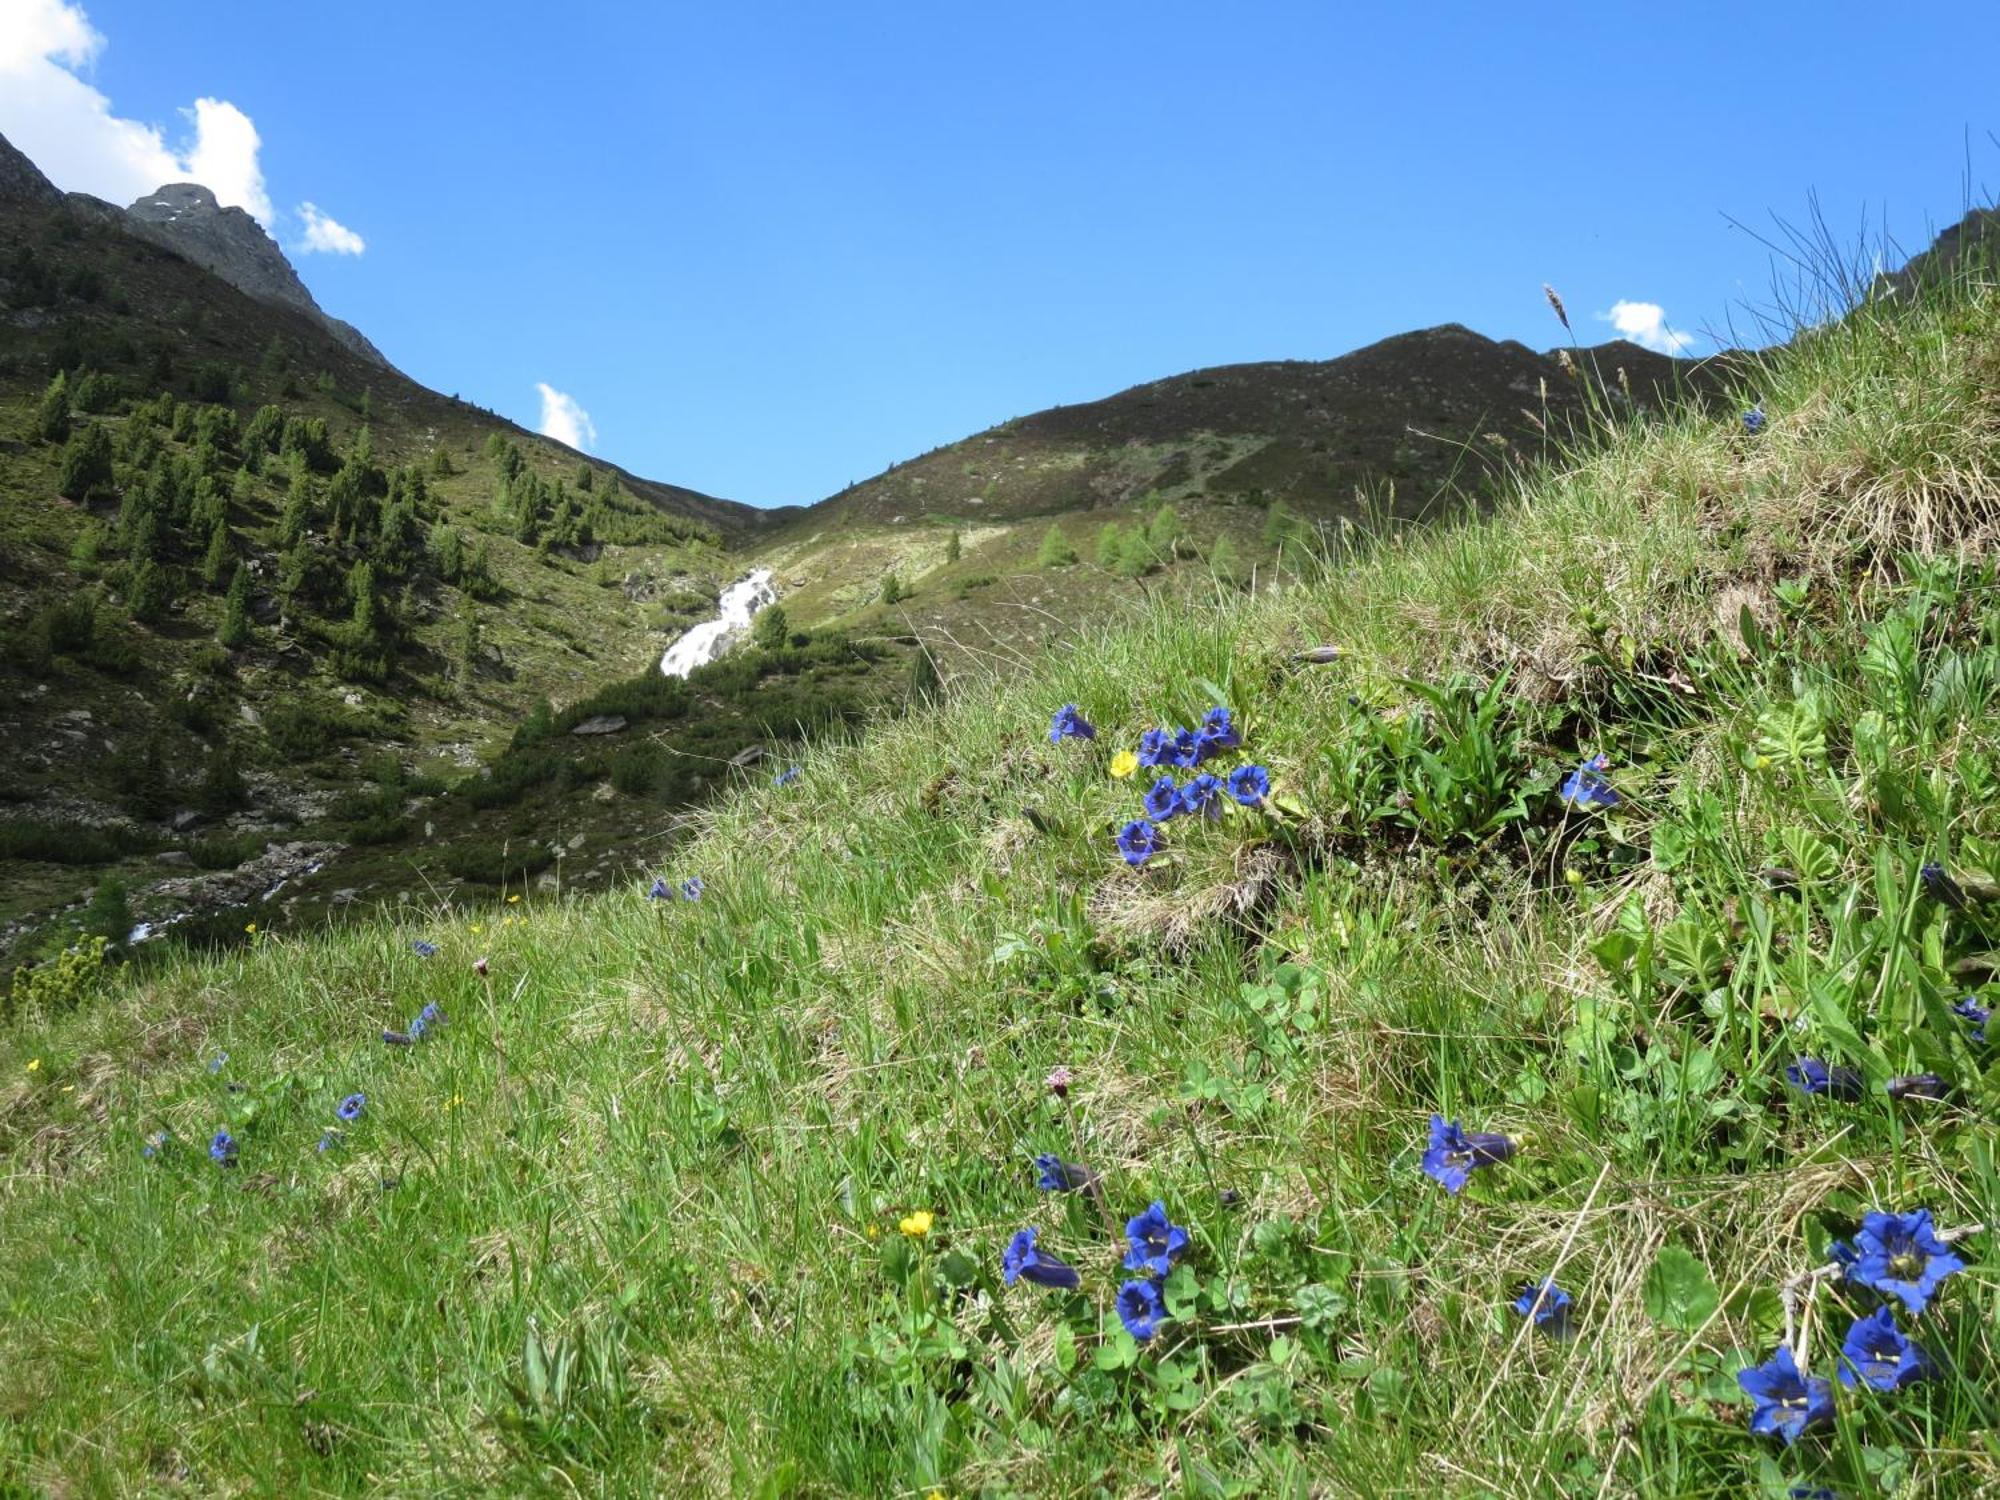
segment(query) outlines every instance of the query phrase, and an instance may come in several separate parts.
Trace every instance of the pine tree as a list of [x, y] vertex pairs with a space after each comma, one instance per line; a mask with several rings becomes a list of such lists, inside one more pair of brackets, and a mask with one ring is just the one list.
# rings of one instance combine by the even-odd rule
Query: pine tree
[[248, 792], [241, 771], [238, 755], [232, 746], [225, 744], [211, 756], [196, 794], [196, 804], [202, 811], [218, 816], [241, 808], [248, 803]]
[[1101, 568], [1109, 570], [1115, 569], [1121, 555], [1123, 538], [1121, 528], [1113, 521], [1105, 525], [1098, 534], [1095, 547], [1095, 563]]
[[1059, 524], [1053, 524], [1041, 540], [1037, 556], [1038, 567], [1060, 567], [1074, 564], [1078, 559], [1075, 550], [1068, 541]]
[[349, 574], [349, 590], [352, 601], [351, 622], [356, 636], [365, 642], [373, 642], [380, 623], [374, 568], [370, 562], [362, 560], [355, 563]]
[[935, 661], [929, 650], [919, 646], [911, 661], [906, 689], [906, 703], [911, 707], [927, 706], [935, 703], [941, 695], [942, 683]]
[[239, 649], [248, 643], [251, 637], [250, 617], [251, 579], [248, 564], [238, 561], [231, 579], [225, 601], [223, 620], [218, 632], [218, 639], [221, 645], [232, 650]]
[[1136, 579], [1151, 571], [1157, 560], [1143, 526], [1135, 524], [1121, 539], [1115, 570], [1122, 576]]
[[1292, 537], [1296, 520], [1281, 502], [1274, 501], [1268, 509], [1263, 530], [1264, 545], [1281, 551]]
[[574, 482], [577, 489], [582, 492], [588, 493], [592, 491], [594, 484], [594, 473], [588, 464], [579, 464]]
[[61, 458], [58, 477], [58, 493], [73, 500], [84, 500], [97, 491], [109, 486], [113, 481], [112, 448], [108, 435], [101, 424], [92, 421], [73, 431], [65, 444]]
[[788, 643], [790, 631], [788, 618], [782, 606], [774, 603], [766, 607], [756, 615], [752, 630], [752, 643], [764, 651], [775, 651], [781, 649]]
[[1147, 540], [1153, 552], [1161, 559], [1170, 560], [1175, 556], [1184, 534], [1182, 526], [1176, 512], [1171, 506], [1163, 505], [1153, 516], [1147, 528]]
[[71, 566], [79, 572], [90, 573], [98, 564], [104, 543], [103, 528], [94, 518], [87, 521], [74, 542], [70, 555]]
[[154, 623], [164, 616], [173, 601], [174, 589], [170, 570], [148, 556], [132, 569], [127, 595], [128, 612], [134, 620], [144, 623]]
[[962, 554], [962, 545], [960, 533], [954, 529], [949, 535], [945, 551], [945, 561], [947, 565], [955, 564], [960, 561]]
[[36, 424], [37, 435], [44, 441], [52, 443], [65, 441], [70, 433], [72, 412], [66, 374], [59, 371], [47, 387], [38, 410]]
[[434, 451], [429, 469], [434, 477], [450, 477], [456, 472], [449, 453], [441, 446]]
[[201, 575], [204, 587], [212, 591], [220, 585], [232, 555], [230, 529], [225, 518], [217, 518], [210, 531], [208, 543], [201, 569]]
[[439, 578], [450, 583], [457, 583], [465, 571], [465, 556], [462, 541], [454, 528], [444, 521], [439, 521], [432, 529], [427, 539], [427, 551], [433, 567]]
[[82, 920], [84, 935], [104, 938], [109, 945], [123, 945], [128, 939], [134, 926], [124, 883], [116, 876], [105, 876], [98, 882]]
[[885, 578], [881, 587], [880, 600], [886, 605], [894, 605], [902, 601], [906, 596], [904, 588], [896, 573], [891, 572]]

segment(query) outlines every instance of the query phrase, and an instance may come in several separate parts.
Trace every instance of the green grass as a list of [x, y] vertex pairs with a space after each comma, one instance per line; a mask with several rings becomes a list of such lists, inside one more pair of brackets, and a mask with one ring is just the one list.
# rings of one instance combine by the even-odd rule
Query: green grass
[[[699, 905], [620, 893], [471, 915], [443, 910], [171, 966], [97, 997], [56, 997], [0, 1037], [0, 1285], [11, 1357], [0, 1368], [0, 1477], [31, 1492], [1604, 1495], [1973, 1494], [2000, 1486], [1989, 1236], [1915, 1324], [1939, 1376], [1896, 1397], [1839, 1394], [1836, 1425], [1789, 1448], [1750, 1434], [1734, 1375], [1785, 1334], [1779, 1294], [1870, 1208], [1930, 1208], [1952, 1230], [2000, 1223], [1988, 1054], [1950, 1010], [2000, 945], [2000, 910], [1940, 906], [1917, 875], [1934, 858], [1976, 893], [1999, 866], [2000, 633], [1993, 540], [2000, 511], [2000, 294], [1968, 282], [1912, 310], [1829, 326], [1750, 374], [1772, 423], [1760, 439], [1694, 414], [1633, 430], [1474, 525], [1392, 539], [1282, 593], [1161, 607], [804, 760], [801, 780], [724, 799], [664, 873], [707, 880]], [[1105, 775], [1112, 751], [1221, 699], [1279, 785], [1274, 809], [1167, 827], [1168, 854], [1131, 872], [1109, 843], [1143, 788]], [[1159, 1337], [1135, 1346], [1113, 1316], [1121, 1221], [1157, 1197], [1192, 1236]], [[1452, 1198], [1417, 1169], [1431, 1112], [1515, 1136], [1520, 1151]], [[1084, 1273], [1079, 1295], [1000, 1284], [1000, 1248], [1024, 1224]], [[1575, 1298], [1575, 1339], [1538, 1336], [1508, 1309], [1521, 1282], [1553, 1275]], [[1554, 789], [1581, 757], [1601, 749], [1623, 803], [1602, 815], [1565, 809]], [[1861, 1070], [1861, 1101], [1801, 1097], [1781, 1073], [1801, 1053]], [[1825, 1375], [1860, 1295], [1827, 1286], [1810, 1304], [1810, 1365]], [[1103, 1196], [1038, 1194], [1031, 1159], [1049, 1151], [1093, 1169]], [[1952, 1103], [1889, 1102], [1883, 1083], [1925, 1069], [1957, 1086]], [[1047, 743], [1049, 713], [1074, 700], [1100, 728], [1095, 745]], [[362, 1091], [368, 1111], [331, 1152], [314, 1151], [340, 1097]], [[430, 1001], [450, 1020], [415, 1048], [379, 1042]], [[203, 1148], [225, 1123], [242, 1145], [226, 1171]]]

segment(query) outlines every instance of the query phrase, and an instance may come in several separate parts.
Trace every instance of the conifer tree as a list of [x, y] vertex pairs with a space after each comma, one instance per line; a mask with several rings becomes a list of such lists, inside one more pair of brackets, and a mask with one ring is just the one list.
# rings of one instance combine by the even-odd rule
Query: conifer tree
[[232, 650], [239, 649], [249, 642], [251, 635], [250, 615], [251, 581], [248, 564], [238, 561], [232, 576], [225, 601], [223, 620], [218, 632], [218, 640], [223, 646]]
[[1123, 537], [1120, 526], [1113, 522], [1105, 525], [1097, 535], [1094, 558], [1097, 566], [1108, 570], [1115, 569], [1121, 555]]
[[788, 618], [782, 605], [774, 603], [766, 607], [756, 615], [752, 629], [752, 643], [764, 651], [775, 651], [781, 649], [788, 643], [790, 631]]
[[66, 374], [59, 371], [51, 381], [43, 396], [37, 413], [36, 428], [38, 436], [45, 442], [62, 442], [68, 438], [71, 425], [71, 405]]
[[113, 479], [112, 450], [108, 435], [100, 423], [90, 422], [73, 431], [64, 446], [58, 473], [58, 491], [67, 498], [81, 500], [110, 485]]
[[201, 569], [201, 575], [204, 587], [211, 590], [220, 586], [231, 557], [231, 538], [226, 518], [217, 518], [210, 531], [208, 543]]
[[949, 534], [945, 551], [945, 561], [947, 565], [955, 564], [960, 561], [962, 554], [962, 545], [960, 533], [955, 530]]
[[462, 595], [455, 621], [454, 664], [460, 681], [468, 683], [473, 679], [483, 646], [481, 626], [477, 606], [469, 595]]
[[902, 601], [906, 596], [904, 588], [897, 574], [892, 571], [885, 578], [881, 587], [880, 600], [886, 605], [894, 605]]
[[1075, 550], [1068, 541], [1059, 524], [1053, 524], [1041, 540], [1037, 558], [1038, 565], [1042, 567], [1060, 567], [1074, 564], [1078, 559]]
[[1238, 550], [1230, 537], [1225, 534], [1218, 537], [1209, 554], [1210, 571], [1215, 578], [1226, 585], [1233, 587], [1241, 584], [1241, 574]]

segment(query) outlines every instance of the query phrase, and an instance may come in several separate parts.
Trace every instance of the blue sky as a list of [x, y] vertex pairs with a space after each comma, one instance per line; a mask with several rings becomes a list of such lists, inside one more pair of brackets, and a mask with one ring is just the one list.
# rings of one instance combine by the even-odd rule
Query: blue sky
[[1771, 296], [1770, 252], [1729, 222], [1803, 221], [1813, 193], [1844, 237], [1882, 223], [1910, 251], [1963, 211], [1969, 153], [1974, 198], [2000, 179], [1991, 59], [2000, 53], [2000, 5], [1943, 3], [1892, 13], [1861, 4], [1609, 5], [1354, 7], [1319, 4], [699, 5], [269, 4], [243, 0], [0, 0], [0, 128], [64, 185], [107, 195], [158, 170], [189, 169], [264, 215], [326, 309], [355, 323], [414, 378], [540, 426], [545, 385], [588, 413], [590, 450], [640, 473], [759, 504], [804, 502], [1004, 418], [1206, 364], [1330, 356], [1409, 328], [1451, 321], [1546, 348], [1559, 340], [1539, 288], [1554, 283], [1586, 340], [1609, 336], [1616, 303], [1651, 305], [1697, 349]]

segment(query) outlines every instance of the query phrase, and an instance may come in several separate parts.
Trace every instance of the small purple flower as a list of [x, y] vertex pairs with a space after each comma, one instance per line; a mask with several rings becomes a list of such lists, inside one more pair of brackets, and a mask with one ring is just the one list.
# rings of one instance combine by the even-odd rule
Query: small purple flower
[[1878, 1391], [1893, 1392], [1910, 1383], [1927, 1378], [1931, 1366], [1927, 1354], [1898, 1327], [1893, 1308], [1884, 1303], [1872, 1314], [1855, 1320], [1843, 1343], [1839, 1379], [1851, 1389], [1861, 1382]]
[[328, 1128], [323, 1133], [315, 1148], [316, 1152], [322, 1154], [334, 1149], [340, 1145], [340, 1134], [336, 1129]]
[[1885, 1093], [1891, 1098], [1899, 1101], [1910, 1100], [1929, 1102], [1945, 1102], [1952, 1092], [1950, 1084], [1938, 1074], [1929, 1072], [1893, 1078], [1884, 1085]]
[[446, 1019], [438, 1005], [433, 1002], [425, 1005], [416, 1019], [427, 1029], [444, 1024]]
[[669, 901], [674, 899], [674, 891], [664, 877], [656, 877], [647, 891], [647, 899], [654, 901]]
[[218, 1074], [227, 1063], [229, 1059], [229, 1055], [226, 1051], [217, 1053], [207, 1064], [207, 1071], [211, 1074]]
[[1609, 758], [1601, 753], [1584, 760], [1562, 783], [1558, 795], [1566, 804], [1586, 811], [1611, 808], [1619, 805], [1622, 799], [1603, 774], [1609, 767]]
[[427, 958], [435, 957], [440, 950], [437, 945], [425, 940], [419, 939], [411, 943], [412, 951], [421, 957]]
[[1819, 1058], [1801, 1057], [1785, 1067], [1784, 1073], [1787, 1080], [1793, 1087], [1808, 1095], [1825, 1095], [1838, 1100], [1853, 1101], [1862, 1097], [1864, 1090], [1863, 1079], [1856, 1070], [1842, 1066], [1830, 1066]]
[[1986, 1029], [1990, 1016], [1990, 1010], [1979, 1003], [1979, 997], [1973, 993], [1960, 1000], [1953, 1008], [1956, 1015], [1973, 1024], [1968, 1034], [1969, 1040], [1977, 1044], [1984, 1044], [1987, 1040]]
[[1525, 1283], [1512, 1305], [1514, 1311], [1524, 1318], [1531, 1319], [1537, 1327], [1558, 1336], [1567, 1331], [1572, 1298], [1558, 1287], [1552, 1279], [1545, 1279], [1541, 1283]]
[[1243, 738], [1234, 724], [1231, 710], [1225, 706], [1217, 705], [1208, 711], [1202, 722], [1199, 738], [1205, 756], [1222, 753], [1240, 747]]
[[1767, 419], [1760, 402], [1743, 412], [1741, 416], [1741, 423], [1746, 434], [1753, 437], [1759, 435], [1766, 426]]
[[1219, 778], [1207, 772], [1193, 778], [1181, 789], [1178, 810], [1187, 816], [1204, 816], [1212, 819], [1221, 817], [1224, 782]]
[[1260, 807], [1269, 795], [1271, 785], [1268, 771], [1260, 765], [1244, 765], [1232, 771], [1227, 780], [1227, 789], [1230, 797], [1243, 806], [1254, 808]]
[[1073, 1080], [1072, 1070], [1065, 1065], [1059, 1065], [1046, 1076], [1045, 1085], [1056, 1097], [1066, 1099]]
[[1927, 862], [1920, 867], [1920, 881], [1925, 891], [1935, 901], [1953, 911], [1965, 911], [1970, 905], [1963, 889], [1941, 863]]
[[1118, 833], [1115, 841], [1118, 851], [1129, 866], [1138, 867], [1143, 865], [1159, 851], [1162, 842], [1157, 827], [1147, 820], [1139, 819], [1127, 823]]
[[1912, 1316], [1922, 1313], [1943, 1280], [1964, 1268], [1966, 1263], [1936, 1234], [1929, 1211], [1921, 1209], [1907, 1214], [1874, 1211], [1866, 1215], [1854, 1242], [1856, 1258], [1846, 1275], [1850, 1282], [1871, 1288], [1886, 1297], [1899, 1298]]
[[1189, 1245], [1187, 1229], [1170, 1223], [1162, 1201], [1156, 1200], [1143, 1213], [1128, 1220], [1126, 1228], [1129, 1248], [1124, 1260], [1125, 1268], [1132, 1271], [1144, 1271], [1158, 1277], [1165, 1277]]
[[1077, 705], [1072, 702], [1057, 710], [1052, 720], [1049, 735], [1050, 743], [1057, 744], [1067, 738], [1094, 740], [1096, 733], [1095, 727], [1083, 717]]
[[209, 1151], [212, 1160], [222, 1167], [233, 1167], [236, 1163], [239, 1153], [239, 1144], [226, 1128], [219, 1128], [211, 1140]]
[[796, 782], [802, 774], [801, 768], [795, 765], [779, 772], [773, 779], [773, 786], [780, 788], [784, 788]]
[[1508, 1136], [1498, 1133], [1465, 1131], [1458, 1122], [1446, 1122], [1441, 1115], [1432, 1114], [1430, 1126], [1430, 1141], [1421, 1163], [1422, 1171], [1441, 1183], [1453, 1196], [1462, 1191], [1474, 1169], [1508, 1161], [1515, 1153], [1515, 1144]]
[[430, 1029], [431, 1023], [421, 1014], [409, 1023], [408, 1037], [411, 1042], [419, 1042], [425, 1039]]
[[162, 1129], [147, 1138], [142, 1148], [142, 1157], [149, 1160], [156, 1158], [166, 1147], [172, 1138], [169, 1131]]
[[338, 1118], [345, 1122], [351, 1123], [360, 1119], [365, 1111], [366, 1103], [365, 1095], [356, 1092], [342, 1099], [335, 1110]]
[[1021, 1277], [1041, 1286], [1072, 1291], [1081, 1285], [1081, 1277], [1076, 1268], [1048, 1253], [1037, 1249], [1038, 1229], [1030, 1227], [1018, 1230], [1002, 1253], [1003, 1283], [1012, 1287]]
[[1810, 1427], [1829, 1424], [1833, 1417], [1832, 1386], [1827, 1379], [1802, 1375], [1790, 1348], [1781, 1344], [1765, 1364], [1742, 1369], [1737, 1377], [1740, 1388], [1754, 1400], [1750, 1429], [1755, 1434], [1780, 1436], [1788, 1446]]
[[1037, 1184], [1042, 1191], [1069, 1192], [1091, 1187], [1097, 1180], [1097, 1175], [1085, 1166], [1066, 1162], [1052, 1152], [1036, 1156]]
[[1135, 1280], [1125, 1281], [1119, 1288], [1116, 1299], [1117, 1312], [1126, 1330], [1136, 1342], [1145, 1343], [1154, 1337], [1166, 1316], [1161, 1288], [1153, 1280]]
[[682, 885], [680, 889], [680, 894], [685, 901], [694, 902], [701, 900], [705, 888], [705, 884], [701, 877], [689, 877]]
[[1179, 768], [1192, 768], [1198, 765], [1202, 757], [1200, 738], [1196, 731], [1189, 729], [1178, 729], [1175, 734], [1171, 764]]
[[1156, 823], [1162, 823], [1174, 817], [1180, 808], [1180, 791], [1172, 775], [1162, 775], [1144, 795], [1142, 806], [1148, 819]]
[[382, 1041], [387, 1045], [408, 1047], [417, 1039], [407, 1033], [393, 1030], [384, 1030], [381, 1034]]
[[1144, 732], [1140, 739], [1137, 752], [1138, 765], [1145, 768], [1159, 768], [1175, 766], [1175, 731], [1170, 728], [1155, 728]]

